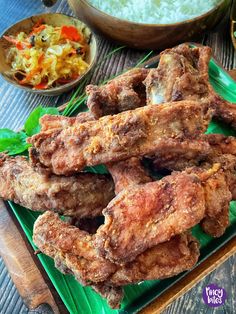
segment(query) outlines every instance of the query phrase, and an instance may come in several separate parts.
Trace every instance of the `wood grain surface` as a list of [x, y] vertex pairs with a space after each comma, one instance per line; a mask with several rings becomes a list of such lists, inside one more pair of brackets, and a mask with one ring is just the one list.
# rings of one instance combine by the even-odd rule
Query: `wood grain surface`
[[[234, 255], [183, 296], [171, 304], [167, 309], [163, 311], [163, 314], [196, 313], [219, 314], [224, 313], [231, 314], [236, 313], [236, 300], [235, 296], [236, 286], [236, 271], [235, 264], [236, 258]], [[69, 100], [71, 93], [56, 97], [46, 97], [29, 94], [15, 88], [8, 84], [0, 78], [0, 128], [6, 127], [16, 129], [20, 128], [31, 111], [40, 104], [44, 106], [58, 106]], [[30, 15], [45, 12], [62, 12], [68, 14], [72, 14], [65, 0], [58, 1], [56, 5], [50, 9], [43, 6], [40, 0], [22, 0], [8, 1], [0, 0], [1, 17], [0, 20], [0, 32], [18, 20], [26, 17]], [[9, 276], [2, 259], [0, 259], [0, 314], [37, 313], [43, 313], [48, 314], [53, 312], [48, 306], [44, 305], [33, 311], [28, 309], [24, 304]], [[203, 34], [201, 43], [211, 46], [214, 54], [227, 70], [231, 70], [236, 68], [236, 54], [230, 39], [229, 32], [229, 25], [225, 24], [222, 28], [208, 34]], [[132, 67], [146, 53], [129, 49], [123, 49], [123, 50], [105, 61], [100, 69], [95, 71], [91, 80], [92, 83], [96, 83], [115, 74], [119, 73], [122, 69]], [[217, 309], [211, 309], [204, 304], [201, 297], [203, 288], [209, 283], [216, 283], [227, 290], [228, 297], [224, 306]], [[99, 49], [98, 58], [101, 59], [107, 53], [113, 49], [117, 45], [109, 43], [102, 38], [99, 38]]]
[[3, 260], [6, 264], [13, 280], [19, 293], [29, 308], [34, 309], [46, 302], [52, 309], [55, 314], [58, 314], [63, 311], [65, 312], [65, 308], [48, 277], [47, 277], [43, 268], [35, 255], [33, 250], [23, 233], [15, 217], [11, 210], [4, 202], [0, 200], [0, 254], [3, 258]]

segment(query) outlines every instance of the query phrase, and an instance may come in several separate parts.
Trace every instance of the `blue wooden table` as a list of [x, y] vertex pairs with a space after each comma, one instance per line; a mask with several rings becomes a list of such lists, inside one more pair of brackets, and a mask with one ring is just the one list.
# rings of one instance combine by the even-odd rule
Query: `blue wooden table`
[[[187, 293], [169, 306], [163, 313], [167, 314], [190, 313], [215, 313], [219, 314], [224, 313], [231, 314], [236, 313], [236, 300], [235, 296], [236, 286], [236, 269], [235, 267], [236, 257], [231, 257], [219, 267], [193, 288]], [[0, 78], [0, 128], [7, 127], [15, 130], [21, 127], [29, 114], [34, 108], [41, 104], [44, 106], [51, 105], [60, 105], [69, 100], [71, 93], [52, 98], [29, 94], [13, 87]], [[51, 8], [47, 8], [42, 4], [40, 0], [22, 0], [8, 1], [0, 0], [0, 10], [1, 14], [0, 23], [0, 32], [15, 22], [28, 16], [44, 12], [62, 12], [68, 14], [72, 14], [66, 0], [58, 1], [56, 5]], [[0, 314], [37, 313], [52, 313], [48, 306], [44, 305], [33, 311], [29, 311], [23, 302], [15, 287], [1, 258], [0, 259]], [[236, 55], [229, 37], [229, 28], [227, 24], [220, 31], [213, 33], [203, 34], [201, 42], [212, 47], [214, 54], [227, 70], [236, 68]], [[95, 71], [91, 80], [92, 82], [96, 82], [103, 78], [119, 73], [122, 69], [132, 66], [145, 52], [137, 51], [126, 49], [115, 55], [103, 65], [103, 70], [99, 69]], [[228, 298], [224, 306], [214, 310], [206, 306], [202, 300], [202, 289], [209, 283], [216, 283], [227, 290]], [[99, 56], [101, 57], [108, 52], [113, 49], [115, 45], [108, 42], [104, 38], [99, 38]]]

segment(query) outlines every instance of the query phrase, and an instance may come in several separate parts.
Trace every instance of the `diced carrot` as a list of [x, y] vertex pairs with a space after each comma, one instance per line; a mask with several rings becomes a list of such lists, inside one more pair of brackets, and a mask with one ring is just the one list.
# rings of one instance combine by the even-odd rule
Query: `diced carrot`
[[46, 28], [46, 26], [44, 25], [40, 25], [40, 26], [33, 28], [32, 33], [31, 31], [30, 36], [34, 34], [40, 33], [40, 32]]
[[10, 42], [15, 45], [18, 50], [22, 50], [27, 47], [28, 48], [32, 47], [31, 46], [30, 44], [25, 42], [21, 42], [10, 36], [2, 36], [9, 42]]
[[82, 37], [81, 36], [81, 35], [76, 27], [72, 26], [67, 26], [65, 25], [61, 27], [61, 36], [65, 38], [66, 39], [78, 42], [79, 41], [80, 41]]
[[44, 23], [44, 20], [41, 18], [34, 24], [33, 29], [36, 28], [37, 28]]
[[44, 53], [42, 52], [38, 59], [38, 64], [39, 64], [43, 61], [44, 57]]
[[15, 45], [18, 50], [23, 50], [24, 48], [21, 42], [17, 41]]
[[24, 54], [24, 56], [28, 61], [30, 58], [30, 56], [26, 54]]
[[48, 88], [48, 84], [46, 83], [41, 82], [41, 83], [35, 86], [34, 85], [34, 89], [44, 89]]
[[38, 72], [38, 68], [35, 68], [27, 74], [23, 80], [19, 81], [19, 83], [23, 85], [28, 84], [31, 78]]
[[22, 44], [20, 44], [22, 43], [18, 41], [14, 38], [10, 36], [3, 36], [7, 41], [15, 45], [17, 49], [22, 50], [23, 48]]

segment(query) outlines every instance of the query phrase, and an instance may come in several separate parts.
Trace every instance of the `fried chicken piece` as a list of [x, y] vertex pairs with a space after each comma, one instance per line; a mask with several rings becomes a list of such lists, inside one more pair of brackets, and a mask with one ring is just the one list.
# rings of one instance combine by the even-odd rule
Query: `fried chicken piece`
[[101, 214], [102, 210], [114, 196], [114, 185], [112, 180], [109, 176], [87, 173], [82, 173], [69, 177], [52, 175], [48, 176], [40, 174], [30, 167], [28, 160], [24, 156], [10, 157], [2, 153], [0, 156], [0, 197], [6, 200], [11, 200], [20, 205], [36, 211], [40, 211], [53, 210], [61, 214], [79, 218], [86, 217], [93, 217]]
[[[162, 150], [154, 159], [153, 164], [155, 169], [182, 170], [186, 169], [190, 165], [200, 166], [201, 168], [208, 169], [215, 163], [219, 163], [224, 171], [224, 173], [220, 179], [219, 173], [216, 180], [212, 179], [212, 185], [210, 179], [208, 180], [208, 184], [205, 189], [207, 198], [208, 196], [211, 200], [211, 204], [213, 204], [213, 200], [217, 197], [215, 194], [219, 186], [218, 194], [222, 201], [218, 202], [218, 206], [211, 206], [209, 210], [206, 211], [206, 216], [201, 223], [203, 230], [207, 233], [215, 237], [221, 236], [224, 232], [229, 223], [228, 208], [229, 210], [228, 198], [235, 200], [236, 198], [236, 139], [233, 137], [229, 137], [219, 134], [210, 134], [208, 135], [204, 135], [199, 139], [191, 141], [185, 141], [180, 145], [172, 146], [166, 151]], [[211, 194], [212, 189], [214, 191], [212, 197]], [[226, 199], [222, 198], [225, 193]], [[226, 191], [230, 190], [231, 194]], [[205, 150], [201, 149], [205, 146]]]
[[170, 277], [190, 268], [194, 266], [199, 256], [199, 247], [198, 243], [190, 234], [186, 233], [175, 237], [168, 242], [154, 247], [141, 254], [133, 263], [129, 263], [123, 266], [114, 264], [104, 258], [97, 256], [93, 243], [93, 237], [87, 233], [61, 220], [57, 214], [50, 212], [46, 212], [37, 219], [34, 226], [33, 240], [40, 250], [54, 259], [55, 265], [62, 272], [66, 274], [73, 274], [79, 282], [85, 285], [90, 285], [99, 293], [104, 297], [108, 298], [111, 306], [118, 307], [122, 297], [122, 291], [120, 286], [139, 282], [143, 280], [163, 278]]
[[86, 92], [88, 96], [87, 105], [93, 115], [97, 119], [102, 116], [112, 114], [116, 114], [120, 112], [137, 108], [146, 105], [146, 98], [145, 87], [143, 82], [150, 70], [143, 68], [134, 68], [111, 80], [106, 84], [102, 86], [90, 85], [86, 86]]
[[107, 164], [108, 169], [111, 174], [115, 184], [115, 193], [117, 194], [123, 190], [131, 185], [142, 184], [153, 181], [152, 180], [152, 179], [142, 165], [140, 159], [136, 157], [131, 157], [133, 158], [115, 163]]
[[132, 186], [120, 192], [109, 204], [103, 212], [105, 219], [105, 223], [100, 227], [95, 235], [96, 239], [95, 243], [100, 255], [105, 257], [117, 263], [125, 263], [134, 260], [136, 256], [145, 251], [145, 250], [158, 244], [170, 240], [174, 235], [182, 233], [200, 222], [204, 216], [205, 212], [205, 198], [203, 189], [200, 180], [194, 175], [183, 173], [175, 173], [166, 177], [161, 180], [140, 185]]
[[57, 214], [48, 211], [38, 217], [34, 225], [33, 236], [33, 241], [42, 252], [50, 257], [54, 258], [56, 264], [64, 273], [68, 273], [68, 269], [75, 276], [78, 281], [84, 285], [89, 285], [93, 283], [103, 282], [105, 280], [116, 271], [116, 266], [108, 260], [98, 256], [98, 255], [93, 245], [93, 236], [84, 231], [61, 220]]
[[164, 50], [160, 55], [160, 61], [157, 68], [151, 70], [144, 82], [146, 86], [148, 104], [158, 104], [168, 102], [186, 100], [194, 100], [208, 103], [214, 110], [214, 116], [218, 119], [222, 120], [236, 128], [236, 107], [220, 97], [214, 90], [209, 81], [208, 66], [211, 56], [211, 48], [207, 47], [196, 47], [192, 48], [185, 44], [182, 44], [171, 49]]
[[[109, 282], [116, 285], [124, 285], [130, 282], [135, 282], [157, 278], [162, 279], [162, 275], [165, 279], [169, 274], [172, 276], [190, 268], [197, 262], [199, 254], [199, 245], [197, 240], [188, 233], [186, 233], [176, 236], [170, 240], [148, 249], [143, 253], [138, 256], [135, 260], [123, 266], [119, 266], [116, 272], [110, 277]], [[134, 157], [128, 160], [119, 162], [108, 166], [108, 168], [112, 175], [115, 185], [115, 190], [117, 194], [130, 186], [147, 183], [152, 181], [152, 178], [148, 176], [144, 168], [139, 159]]]
[[52, 115], [44, 115], [40, 120], [41, 128], [41, 132], [49, 131], [50, 130], [63, 129], [77, 124], [82, 123], [89, 121], [95, 120], [91, 113], [89, 112], [81, 112], [75, 117], [58, 116]]
[[127, 159], [134, 156], [142, 156], [154, 153], [168, 138], [196, 137], [206, 130], [211, 117], [211, 111], [205, 105], [190, 101], [173, 103], [170, 107], [169, 103], [158, 106], [148, 106], [125, 112], [112, 116], [105, 116], [96, 121], [91, 121], [84, 123], [80, 123], [64, 129], [53, 130], [39, 133], [28, 139], [33, 146], [30, 150], [30, 158], [33, 166], [39, 169], [61, 175], [61, 174], [68, 175], [79, 171], [85, 167]]
[[[111, 201], [103, 212], [105, 219], [105, 223], [97, 230], [95, 244], [100, 255], [105, 257], [117, 263], [126, 263], [134, 260], [136, 256], [143, 252], [148, 248], [168, 240], [175, 235], [179, 234], [199, 223], [204, 217], [220, 211], [222, 204], [228, 204], [231, 199], [231, 194], [227, 186], [222, 178], [225, 178], [223, 171], [220, 171], [220, 165], [209, 170], [202, 170], [200, 169], [178, 173], [173, 173], [159, 181], [133, 186], [122, 191]], [[211, 176], [215, 176], [214, 178], [216, 186], [218, 181], [219, 188], [212, 191], [212, 197], [205, 197], [208, 190], [204, 187], [208, 186], [206, 182]], [[215, 197], [215, 203], [211, 202]]]

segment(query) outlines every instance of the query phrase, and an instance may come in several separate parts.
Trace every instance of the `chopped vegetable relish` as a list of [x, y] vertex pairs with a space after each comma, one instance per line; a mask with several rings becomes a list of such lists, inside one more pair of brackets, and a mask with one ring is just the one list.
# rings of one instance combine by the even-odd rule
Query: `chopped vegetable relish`
[[4, 36], [5, 39], [13, 44], [7, 55], [7, 61], [12, 67], [12, 74], [19, 84], [24, 85], [31, 86], [36, 89], [45, 89], [62, 85], [67, 83], [77, 78], [85, 72], [89, 66], [85, 59], [86, 53], [88, 53], [89, 46], [87, 42], [87, 39], [79, 29], [73, 26], [64, 25], [59, 27], [54, 27], [43, 23], [43, 21], [39, 21], [34, 26], [32, 30], [29, 34], [22, 32], [18, 33], [15, 37], [11, 36]]

